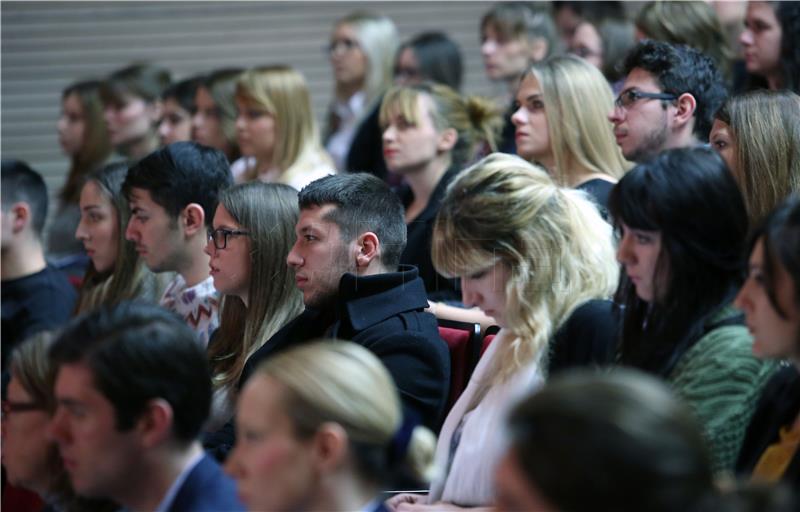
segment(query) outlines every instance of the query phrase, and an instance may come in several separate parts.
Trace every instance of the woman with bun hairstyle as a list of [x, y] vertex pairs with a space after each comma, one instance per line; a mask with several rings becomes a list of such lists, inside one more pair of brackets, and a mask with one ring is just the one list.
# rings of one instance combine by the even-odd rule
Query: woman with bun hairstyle
[[404, 205], [408, 232], [408, 240], [400, 262], [417, 266], [431, 301], [458, 301], [460, 297], [456, 282], [445, 278], [437, 273], [431, 260], [430, 251], [434, 220], [447, 187], [457, 173], [474, 158], [477, 149], [486, 146], [495, 149], [496, 138], [503, 123], [499, 113], [491, 101], [475, 97], [464, 97], [445, 85], [423, 83], [417, 85], [393, 87], [387, 92], [381, 105], [380, 122], [383, 129], [383, 151], [387, 169], [404, 179], [405, 185], [400, 188], [399, 194]]
[[424, 480], [428, 478], [435, 440], [432, 433], [404, 415], [394, 381], [378, 358], [368, 350], [352, 342], [319, 341], [286, 351], [262, 363], [243, 388], [238, 405], [236, 446], [228, 461], [228, 469], [237, 481], [238, 493], [249, 510], [289, 511], [294, 510], [314, 510], [379, 512], [385, 510], [380, 493], [393, 471], [403, 468]]

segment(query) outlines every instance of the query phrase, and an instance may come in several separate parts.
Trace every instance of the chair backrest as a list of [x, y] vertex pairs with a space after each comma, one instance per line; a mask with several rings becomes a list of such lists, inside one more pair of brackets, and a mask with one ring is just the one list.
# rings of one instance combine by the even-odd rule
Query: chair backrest
[[479, 354], [479, 358], [482, 357], [485, 352], [489, 346], [500, 329], [500, 326], [492, 325], [486, 329], [481, 345]]
[[451, 360], [450, 390], [446, 407], [447, 413], [466, 387], [480, 355], [481, 326], [477, 323], [460, 322], [450, 320], [438, 319], [439, 328], [439, 335], [448, 346]]

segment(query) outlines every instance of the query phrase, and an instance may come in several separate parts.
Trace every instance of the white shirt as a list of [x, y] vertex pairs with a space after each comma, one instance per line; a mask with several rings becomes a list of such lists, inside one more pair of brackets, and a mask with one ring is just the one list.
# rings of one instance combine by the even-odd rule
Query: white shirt
[[339, 119], [339, 125], [337, 131], [331, 134], [326, 145], [326, 149], [333, 159], [335, 168], [343, 172], [347, 169], [346, 165], [347, 157], [355, 132], [360, 115], [365, 107], [366, 99], [366, 95], [364, 91], [359, 91], [344, 102], [337, 101], [333, 106], [334, 113]]

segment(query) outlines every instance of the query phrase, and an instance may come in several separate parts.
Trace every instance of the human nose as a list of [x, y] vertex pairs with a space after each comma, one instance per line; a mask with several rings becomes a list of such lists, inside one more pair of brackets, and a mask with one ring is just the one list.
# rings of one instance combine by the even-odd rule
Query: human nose
[[734, 306], [747, 314], [748, 312], [752, 311], [752, 302], [750, 298], [750, 294], [752, 283], [752, 279], [748, 277], [745, 281], [734, 300]]
[[303, 259], [300, 255], [297, 250], [297, 243], [295, 243], [290, 251], [287, 256], [287, 260], [286, 261], [288, 266], [292, 268], [297, 268], [302, 265]]
[[136, 242], [138, 237], [138, 232], [134, 226], [135, 219], [131, 218], [128, 222], [125, 232], [125, 238], [129, 241]]
[[63, 443], [67, 441], [69, 437], [67, 425], [63, 413], [60, 408], [57, 408], [55, 413], [47, 426], [46, 435], [49, 439], [58, 443]]
[[209, 237], [208, 235], [206, 244], [204, 248], [204, 251], [208, 256], [213, 257], [215, 254], [215, 249], [216, 249], [214, 244], [213, 239], [210, 235]]
[[747, 28], [745, 28], [740, 35], [739, 39], [739, 43], [743, 46], [748, 46], [752, 45], [753, 41], [752, 32]]
[[478, 306], [478, 295], [473, 288], [470, 280], [464, 277], [461, 278], [462, 302], [465, 306], [471, 307]]
[[481, 54], [484, 58], [490, 56], [496, 49], [497, 45], [495, 41], [491, 39], [486, 39], [481, 45]]
[[82, 241], [88, 240], [89, 236], [88, 232], [85, 226], [84, 220], [81, 218], [77, 227], [74, 235], [77, 240]]
[[626, 232], [622, 237], [619, 243], [616, 256], [617, 261], [622, 264], [628, 264], [633, 263], [635, 259], [633, 251], [631, 245], [631, 237]]
[[396, 133], [393, 126], [389, 125], [383, 132], [382, 136], [382, 140], [384, 143], [394, 140]]
[[224, 471], [235, 479], [242, 477], [242, 467], [240, 463], [241, 442], [236, 442], [232, 451], [228, 457], [224, 466]]
[[611, 123], [616, 124], [620, 123], [623, 119], [625, 115], [625, 109], [619, 105], [615, 102], [607, 116], [608, 119]]
[[527, 118], [525, 110], [523, 107], [520, 107], [512, 114], [511, 119], [512, 123], [517, 127], [523, 126], [527, 122]]

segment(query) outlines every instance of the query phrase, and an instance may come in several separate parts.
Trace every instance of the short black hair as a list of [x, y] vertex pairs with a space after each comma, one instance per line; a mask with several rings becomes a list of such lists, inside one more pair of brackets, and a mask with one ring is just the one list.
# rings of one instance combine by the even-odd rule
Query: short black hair
[[162, 206], [174, 220], [187, 205], [197, 203], [204, 209], [206, 225], [211, 226], [220, 192], [232, 185], [233, 180], [228, 161], [222, 151], [193, 142], [182, 141], [173, 143], [157, 150], [147, 156], [130, 168], [123, 185], [123, 193], [129, 199], [133, 187], [149, 191], [153, 201]]
[[194, 114], [196, 110], [196, 103], [195, 98], [197, 89], [204, 79], [204, 76], [195, 76], [184, 80], [173, 83], [164, 90], [161, 96], [162, 100], [174, 98], [181, 107], [189, 113]]
[[30, 206], [32, 218], [31, 223], [37, 236], [41, 237], [47, 216], [48, 208], [48, 195], [46, 185], [41, 175], [30, 167], [24, 162], [12, 159], [3, 159], [1, 177], [2, 201], [4, 212], [15, 202], [24, 202]]
[[406, 244], [407, 236], [403, 206], [397, 195], [392, 192], [386, 183], [373, 175], [366, 173], [332, 174], [314, 181], [299, 192], [299, 206], [301, 210], [334, 203], [337, 207], [327, 218], [337, 225], [345, 242], [352, 240], [365, 231], [372, 231], [378, 236], [382, 249], [381, 261], [386, 270], [395, 270], [399, 264], [400, 258]]
[[194, 332], [178, 316], [158, 306], [141, 302], [122, 302], [113, 306], [103, 306], [86, 315], [73, 319], [61, 333], [50, 349], [49, 354], [54, 365], [83, 363], [90, 369], [94, 383], [98, 390], [114, 407], [117, 430], [126, 431], [133, 427], [150, 400], [160, 398], [169, 403], [173, 411], [173, 433], [177, 440], [190, 442], [198, 436], [210, 410], [212, 390], [210, 372], [206, 356], [196, 339]]
[[635, 67], [651, 73], [664, 92], [676, 95], [689, 93], [696, 99], [694, 134], [700, 141], [707, 141], [713, 121], [713, 115], [726, 99], [728, 94], [723, 77], [712, 59], [694, 48], [687, 46], [652, 40], [643, 40], [636, 45], [626, 57], [622, 67], [624, 76], [628, 75]]

